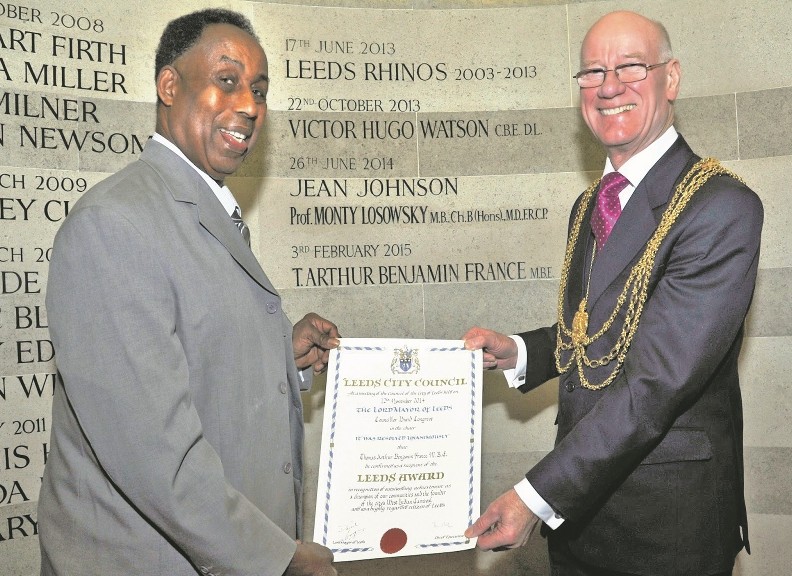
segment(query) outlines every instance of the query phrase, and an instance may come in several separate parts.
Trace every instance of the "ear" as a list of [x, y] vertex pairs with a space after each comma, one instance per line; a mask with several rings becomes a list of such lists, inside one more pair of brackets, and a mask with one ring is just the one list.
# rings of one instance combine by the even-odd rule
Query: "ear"
[[159, 100], [166, 106], [171, 106], [173, 101], [177, 83], [179, 79], [178, 71], [172, 65], [165, 65], [160, 71], [156, 80], [156, 87]]
[[669, 102], [673, 102], [676, 100], [680, 90], [681, 80], [681, 69], [680, 62], [676, 59], [672, 59], [667, 65], [666, 95]]

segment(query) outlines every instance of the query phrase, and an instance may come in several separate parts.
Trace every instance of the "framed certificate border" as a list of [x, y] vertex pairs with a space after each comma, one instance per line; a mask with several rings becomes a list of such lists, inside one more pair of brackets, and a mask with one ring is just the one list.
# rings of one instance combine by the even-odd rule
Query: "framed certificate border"
[[482, 352], [465, 350], [462, 341], [403, 339], [343, 339], [338, 349], [332, 351], [328, 372], [318, 484], [314, 540], [330, 548], [338, 561], [445, 552], [472, 548], [476, 541], [465, 538], [463, 532], [479, 516], [480, 498]]

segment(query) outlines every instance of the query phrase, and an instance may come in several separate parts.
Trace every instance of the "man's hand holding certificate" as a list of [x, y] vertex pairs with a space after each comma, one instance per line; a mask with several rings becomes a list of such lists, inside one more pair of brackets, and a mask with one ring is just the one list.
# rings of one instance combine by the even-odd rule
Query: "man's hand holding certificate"
[[443, 552], [473, 548], [475, 541], [464, 537], [464, 531], [479, 515], [481, 431], [481, 351], [465, 350], [462, 341], [393, 339], [342, 339], [339, 348], [332, 351], [328, 371], [314, 539], [332, 550], [337, 561]]

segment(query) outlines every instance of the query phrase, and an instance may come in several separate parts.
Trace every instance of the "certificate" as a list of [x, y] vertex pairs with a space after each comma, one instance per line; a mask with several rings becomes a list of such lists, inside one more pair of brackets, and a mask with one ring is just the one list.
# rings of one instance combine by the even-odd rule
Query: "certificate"
[[479, 516], [480, 500], [481, 408], [482, 352], [465, 350], [460, 340], [378, 339], [342, 339], [338, 349], [332, 350], [328, 370], [318, 485], [314, 540], [330, 548], [339, 561], [446, 552], [472, 548], [476, 541], [464, 538], [464, 530]]

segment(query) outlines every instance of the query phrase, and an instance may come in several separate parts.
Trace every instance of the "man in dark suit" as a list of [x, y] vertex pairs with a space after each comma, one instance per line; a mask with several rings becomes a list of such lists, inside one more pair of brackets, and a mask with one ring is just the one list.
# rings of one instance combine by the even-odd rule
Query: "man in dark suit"
[[470, 349], [484, 348], [485, 364], [505, 370], [506, 378], [523, 392], [559, 376], [558, 432], [555, 447], [514, 488], [497, 498], [467, 531], [485, 549], [524, 545], [541, 519], [545, 524], [553, 576], [591, 575], [696, 576], [731, 574], [737, 552], [749, 545], [743, 492], [742, 413], [737, 364], [743, 333], [743, 323], [753, 294], [758, 262], [763, 210], [757, 195], [714, 160], [701, 162], [672, 126], [681, 73], [663, 26], [632, 12], [615, 12], [600, 18], [584, 36], [578, 80], [584, 120], [608, 153], [602, 184], [586, 190], [573, 207], [559, 293], [558, 324], [511, 337], [481, 328], [472, 328], [464, 337]]
[[334, 324], [310, 313], [293, 327], [283, 312], [281, 300], [251, 251], [236, 201], [222, 181], [235, 172], [256, 142], [267, 109], [268, 69], [266, 56], [246, 18], [225, 10], [204, 10], [173, 20], [164, 31], [156, 56], [157, 120], [155, 133], [137, 161], [100, 183], [80, 199], [56, 236], [49, 276], [47, 310], [60, 378], [53, 402], [52, 447], [44, 475], [38, 511], [43, 575], [179, 575], [268, 576], [336, 575], [330, 550], [317, 544], [300, 542], [303, 426], [300, 392], [310, 385], [310, 368], [322, 370], [330, 347], [338, 346], [338, 332]]

